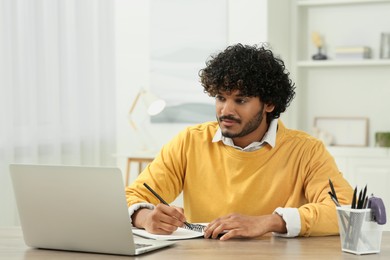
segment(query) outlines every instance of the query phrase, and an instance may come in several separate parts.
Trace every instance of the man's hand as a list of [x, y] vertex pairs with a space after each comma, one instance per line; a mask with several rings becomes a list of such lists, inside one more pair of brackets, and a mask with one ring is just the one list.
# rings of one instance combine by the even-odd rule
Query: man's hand
[[233, 238], [249, 238], [258, 237], [270, 232], [286, 233], [287, 232], [285, 223], [281, 216], [275, 214], [260, 216], [247, 216], [239, 214], [231, 214], [224, 217], [219, 218], [213, 221], [206, 227], [204, 237], [207, 238], [211, 238], [216, 239], [222, 232], [223, 234], [220, 238], [220, 240], [227, 240]]
[[175, 231], [178, 227], [182, 227], [185, 221], [185, 217], [183, 213], [183, 209], [162, 204], [158, 204], [154, 210], [143, 208], [138, 210], [134, 213], [132, 217], [132, 221], [134, 226], [139, 228], [143, 228], [150, 233], [157, 234], [166, 235], [170, 234]]

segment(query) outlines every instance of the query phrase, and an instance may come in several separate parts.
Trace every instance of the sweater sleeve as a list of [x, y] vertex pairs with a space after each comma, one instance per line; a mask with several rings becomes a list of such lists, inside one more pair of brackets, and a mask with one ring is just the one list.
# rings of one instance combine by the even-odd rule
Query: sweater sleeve
[[298, 208], [301, 221], [301, 227], [300, 236], [315, 236], [334, 235], [338, 234], [338, 226], [336, 208], [328, 193], [330, 191], [329, 184], [329, 179], [331, 179], [334, 185], [340, 205], [345, 205], [350, 204], [353, 192], [352, 188], [339, 171], [333, 158], [322, 143], [318, 141], [307, 153], [302, 160], [304, 160], [305, 169], [303, 175], [304, 191], [307, 203]]

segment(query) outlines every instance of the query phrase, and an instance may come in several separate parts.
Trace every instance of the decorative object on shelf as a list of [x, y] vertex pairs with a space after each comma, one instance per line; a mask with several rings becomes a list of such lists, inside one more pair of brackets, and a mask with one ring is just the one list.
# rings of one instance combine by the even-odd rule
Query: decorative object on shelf
[[312, 40], [314, 44], [317, 48], [318, 49], [318, 53], [313, 55], [312, 58], [314, 60], [326, 60], [327, 58], [327, 56], [326, 55], [322, 53], [323, 47], [323, 42], [319, 33], [317, 32], [313, 32], [312, 35]]
[[336, 47], [334, 51], [335, 59], [360, 60], [365, 59], [370, 59], [371, 57], [371, 48], [366, 46], [339, 46], [341, 47]]
[[381, 33], [380, 51], [380, 58], [383, 59], [390, 59], [390, 33]]
[[375, 145], [381, 147], [390, 147], [390, 132], [376, 132], [375, 135]]
[[[314, 126], [318, 133], [323, 133], [322, 138], [326, 138], [324, 143], [329, 142], [329, 145], [336, 146], [352, 146], [361, 147], [368, 146], [368, 118], [362, 117], [314, 117]], [[329, 141], [330, 136], [333, 138]]]

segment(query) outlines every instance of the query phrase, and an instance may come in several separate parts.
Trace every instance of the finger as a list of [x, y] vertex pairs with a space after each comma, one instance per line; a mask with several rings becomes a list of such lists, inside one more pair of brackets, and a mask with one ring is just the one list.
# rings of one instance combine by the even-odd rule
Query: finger
[[225, 223], [221, 223], [221, 224], [215, 227], [211, 235], [211, 238], [215, 239], [219, 237], [222, 233], [226, 233], [228, 229], [229, 230], [230, 230], [229, 226]]
[[176, 219], [180, 221], [181, 221], [181, 226], [186, 220], [186, 219], [183, 213], [179, 211], [176, 207], [171, 207], [164, 204], [159, 204], [155, 207], [166, 215], [171, 216], [171, 217]]
[[181, 222], [176, 219], [169, 216], [161, 212], [158, 212], [150, 216], [150, 221], [148, 225], [145, 228], [148, 232], [156, 234], [170, 234], [176, 230], [177, 230], [178, 226]]
[[224, 241], [228, 240], [235, 237], [234, 234], [233, 230], [229, 230], [231, 231], [226, 232], [224, 235], [219, 238], [219, 240]]
[[214, 239], [218, 237], [220, 233], [222, 233], [224, 230], [223, 225], [224, 227], [224, 225], [218, 222], [211, 225], [208, 225], [204, 231], [204, 238], [212, 238]]
[[167, 234], [170, 234], [177, 230], [178, 227], [174, 225], [168, 223], [160, 222], [159, 227], [160, 228], [158, 228], [160, 232], [163, 232]]
[[[163, 204], [159, 204], [156, 208], [156, 214], [152, 217], [154, 218], [154, 222], [160, 222], [166, 224], [168, 224], [168, 226], [164, 225], [162, 229], [169, 231], [173, 231], [177, 229], [177, 227], [182, 227], [184, 224], [185, 219], [184, 215], [183, 215], [174, 208]], [[169, 225], [173, 226], [174, 227], [169, 227]]]
[[169, 225], [178, 228], [176, 227], [180, 227], [184, 224], [182, 222], [175, 218], [171, 216], [165, 214], [161, 214], [155, 217], [156, 221], [160, 223], [165, 225]]
[[217, 226], [217, 225], [216, 221], [213, 221], [209, 223], [204, 230], [204, 238], [210, 238], [214, 230]]
[[170, 206], [173, 208], [180, 212], [180, 213], [184, 215], [184, 209], [182, 207]]

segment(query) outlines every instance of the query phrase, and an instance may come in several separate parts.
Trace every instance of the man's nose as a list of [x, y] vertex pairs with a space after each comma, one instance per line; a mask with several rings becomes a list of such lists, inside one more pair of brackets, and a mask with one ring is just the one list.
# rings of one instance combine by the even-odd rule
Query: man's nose
[[221, 111], [221, 114], [226, 116], [227, 115], [234, 115], [235, 113], [235, 105], [233, 101], [231, 101], [227, 100], [227, 101], [223, 103]]

